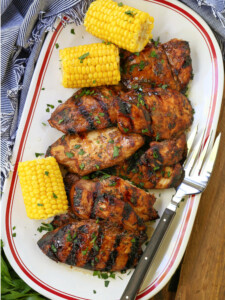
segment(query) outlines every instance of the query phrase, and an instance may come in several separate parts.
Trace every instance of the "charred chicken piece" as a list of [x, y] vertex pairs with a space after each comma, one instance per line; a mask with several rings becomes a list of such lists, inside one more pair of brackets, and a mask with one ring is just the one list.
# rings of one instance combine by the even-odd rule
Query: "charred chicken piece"
[[90, 173], [99, 170], [115, 165], [123, 161], [134, 153], [144, 144], [144, 138], [137, 134], [122, 134], [119, 129], [113, 127], [106, 129], [97, 131], [93, 131], [83, 135], [84, 136], [72, 135], [67, 135], [60, 138], [50, 146], [49, 151], [50, 155], [54, 156], [59, 163], [66, 166], [70, 172], [78, 174], [82, 176]]
[[184, 171], [182, 165], [178, 163], [172, 166], [165, 166], [152, 168], [146, 164], [144, 164], [139, 160], [133, 167], [133, 168], [130, 172], [129, 163], [128, 161], [122, 165], [116, 167], [116, 171], [117, 175], [127, 179], [138, 186], [142, 188], [149, 189], [165, 189], [179, 186], [182, 181], [184, 177]]
[[98, 219], [98, 218], [115, 223], [122, 226], [126, 229], [131, 230], [138, 230], [142, 231], [146, 229], [142, 219], [136, 214], [132, 207], [128, 203], [123, 201], [118, 197], [111, 195], [108, 193], [101, 193], [100, 189], [101, 189], [99, 182], [93, 182], [95, 181], [81, 179], [73, 185], [70, 191], [70, 202], [73, 213], [82, 219]]
[[143, 89], [143, 97], [145, 104], [148, 108], [151, 113], [151, 117], [152, 123], [151, 125], [152, 135], [153, 138], [161, 140], [170, 139], [177, 137], [187, 130], [191, 125], [193, 121], [193, 113], [194, 111], [191, 105], [189, 100], [182, 94], [175, 90], [158, 88], [152, 89], [145, 87]]
[[145, 221], [154, 220], [158, 218], [158, 214], [156, 210], [155, 210], [153, 206], [156, 200], [154, 195], [147, 192], [135, 186], [128, 181], [116, 176], [111, 176], [106, 179], [93, 179], [96, 183], [96, 192], [98, 188], [98, 193], [103, 194], [108, 194], [130, 204], [133, 209], [139, 217]]
[[150, 148], [136, 160], [133, 156], [124, 163], [115, 168], [118, 176], [123, 176], [141, 187], [149, 189], [158, 188], [156, 189], [161, 189], [173, 187], [177, 187], [183, 179], [184, 173], [182, 166], [179, 162], [183, 161], [185, 159], [187, 150], [186, 137], [183, 133], [179, 138], [175, 139], [158, 142], [150, 142]]
[[131, 53], [127, 51], [122, 51], [121, 55], [122, 73], [122, 81], [128, 88], [132, 88], [136, 85], [144, 83], [149, 83], [152, 87], [159, 86], [167, 86], [172, 89], [180, 91], [184, 90], [192, 77], [192, 68], [189, 44], [185, 41], [177, 39], [174, 39], [164, 44], [153, 42], [147, 45], [144, 50], [137, 54]]
[[123, 230], [115, 225], [102, 222], [98, 224], [92, 220], [84, 220], [82, 221], [76, 221], [68, 223], [52, 231], [47, 233], [38, 241], [38, 245], [43, 252], [50, 258], [58, 262], [62, 262], [70, 265], [93, 270], [110, 271], [118, 271], [125, 270], [129, 268], [135, 267], [142, 253], [141, 246], [142, 244], [147, 238], [145, 233], [133, 232]]
[[154, 169], [156, 167], [167, 166], [171, 166], [181, 161], [186, 157], [187, 149], [186, 135], [182, 134], [179, 138], [158, 142], [154, 141], [150, 143], [150, 148], [141, 156], [140, 161], [144, 164], [146, 164]]
[[147, 111], [144, 107], [137, 105], [135, 101], [131, 98], [126, 97], [126, 93], [121, 84], [117, 86], [104, 86], [87, 89], [82, 89], [77, 92], [63, 104], [62, 104], [56, 108], [48, 122], [53, 127], [65, 133], [73, 134], [78, 133], [87, 132], [96, 129], [102, 129], [114, 126], [118, 124], [119, 129], [124, 133], [134, 132], [135, 133], [140, 133], [147, 128], [150, 130], [150, 117]]
[[189, 82], [193, 77], [192, 62], [190, 54], [190, 50], [189, 43], [186, 41], [181, 40], [177, 39], [172, 39], [166, 43], [162, 44], [163, 47], [168, 59], [174, 77], [179, 83], [179, 89], [184, 91], [186, 88]]

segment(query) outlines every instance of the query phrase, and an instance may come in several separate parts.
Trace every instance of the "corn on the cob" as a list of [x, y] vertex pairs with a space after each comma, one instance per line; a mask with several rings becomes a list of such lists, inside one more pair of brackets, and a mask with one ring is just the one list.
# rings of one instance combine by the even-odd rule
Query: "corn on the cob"
[[61, 173], [57, 161], [52, 157], [46, 157], [48, 158], [38, 159], [31, 161], [20, 162], [18, 167], [18, 171], [22, 192], [26, 210], [28, 217], [32, 219], [46, 219], [57, 214], [63, 213], [67, 211], [68, 207], [68, 203]]
[[97, 44], [84, 45], [75, 47], [67, 48], [60, 50], [60, 57], [62, 64], [62, 68], [63, 76], [62, 83], [64, 87], [69, 88], [87, 87], [103, 85], [116, 85], [120, 80], [119, 57], [119, 52], [118, 48], [114, 45], [110, 44], [96, 43]]
[[154, 24], [154, 18], [147, 13], [120, 3], [113, 2], [112, 0], [95, 0], [90, 6], [86, 14], [84, 22], [87, 31], [100, 38], [113, 43], [117, 45], [121, 48], [125, 49], [131, 52], [137, 52], [142, 51], [148, 42], [152, 37], [151, 31], [152, 31]]

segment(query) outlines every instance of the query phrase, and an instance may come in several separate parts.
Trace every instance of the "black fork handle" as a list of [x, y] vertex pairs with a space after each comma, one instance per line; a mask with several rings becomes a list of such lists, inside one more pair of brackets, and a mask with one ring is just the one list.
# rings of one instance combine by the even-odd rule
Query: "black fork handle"
[[176, 213], [176, 212], [166, 208], [153, 234], [140, 260], [134, 272], [131, 277], [125, 290], [120, 300], [134, 300], [138, 291], [139, 291], [141, 285], [153, 260], [158, 249], [172, 220]]

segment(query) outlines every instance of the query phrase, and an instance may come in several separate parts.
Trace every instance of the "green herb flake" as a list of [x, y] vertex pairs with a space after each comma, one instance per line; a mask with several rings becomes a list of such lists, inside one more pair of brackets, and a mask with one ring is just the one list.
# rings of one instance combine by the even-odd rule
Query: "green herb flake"
[[130, 66], [130, 72], [132, 72], [136, 66], [137, 68], [138, 66], [138, 64], [134, 64]]
[[47, 107], [46, 112], [50, 112], [50, 109], [48, 108]]
[[153, 50], [150, 54], [149, 58], [150, 57], [154, 57], [157, 58], [158, 57], [155, 50]]
[[70, 32], [72, 32], [70, 33], [75, 35], [75, 30], [72, 28]]
[[88, 55], [89, 57], [89, 52], [88, 52], [84, 54], [77, 58], [80, 60], [80, 63], [83, 63], [83, 61]]
[[123, 128], [123, 129], [126, 134], [129, 130], [129, 128]]
[[40, 90], [45, 90], [45, 88], [43, 88]]
[[58, 103], [62, 103], [62, 100], [58, 100]]
[[147, 129], [142, 129], [142, 133], [146, 133], [150, 131], [146, 128]]
[[105, 114], [101, 112], [100, 111], [99, 116], [104, 117]]
[[96, 294], [96, 290], [93, 290], [93, 293]]
[[171, 172], [169, 170], [167, 173], [167, 174], [168, 179], [171, 175]]
[[99, 219], [96, 219], [96, 224], [100, 223], [99, 222]]
[[125, 14], [130, 15], [128, 16], [134, 17], [135, 14], [137, 14], [130, 10], [127, 11], [125, 11]]
[[81, 251], [82, 253], [82, 255], [86, 255], [87, 254], [87, 250], [89, 249], [86, 249]]
[[162, 65], [164, 62], [163, 58], [161, 61]]
[[51, 247], [52, 250], [55, 254], [57, 251], [57, 250], [54, 244], [52, 244]]
[[153, 157], [157, 159], [158, 157], [158, 153], [155, 149], [155, 151], [153, 151]]
[[117, 6], [122, 7], [123, 5], [123, 3], [121, 2], [117, 4], [119, 5]]
[[54, 230], [54, 228], [52, 224], [48, 223], [40, 223], [43, 225], [39, 227], [38, 226], [37, 231], [39, 231], [41, 233], [43, 231], [50, 231]]
[[139, 64], [139, 69], [142, 70], [145, 68], [145, 62], [143, 61], [142, 60]]
[[159, 169], [161, 167], [157, 166], [156, 166], [152, 169], [155, 171]]
[[100, 273], [101, 275], [100, 271], [95, 270], [94, 272], [93, 270], [93, 276], [98, 276], [99, 279], [100, 277]]
[[12, 230], [15, 230], [16, 228], [16, 226], [13, 226]]
[[35, 153], [35, 157], [44, 156], [44, 153]]
[[109, 184], [109, 186], [116, 186], [117, 183], [115, 181], [111, 181]]
[[82, 146], [80, 145], [75, 145], [74, 148], [76, 149], [78, 149]]
[[130, 241], [133, 243], [137, 242], [136, 241], [136, 239], [134, 238]]
[[96, 169], [99, 170], [100, 166], [99, 168], [99, 165], [95, 164]]
[[83, 163], [81, 164], [79, 165], [81, 166], [79, 166], [81, 170], [83, 170], [85, 166], [85, 164]]
[[97, 83], [96, 82], [96, 80], [93, 80], [93, 84]]
[[67, 152], [65, 153], [68, 158], [70, 158], [74, 157], [74, 154], [70, 152]]
[[108, 288], [109, 283], [111, 282], [107, 280], [104, 282], [106, 288], [107, 286]]
[[16, 233], [14, 233], [13, 232], [12, 237], [16, 237]]
[[115, 158], [119, 156], [119, 151], [120, 147], [116, 146], [114, 146], [113, 154], [113, 158]]
[[156, 140], [157, 142], [160, 138], [160, 134], [158, 132], [156, 135]]
[[166, 84], [162, 85], [162, 89], [166, 89], [168, 86], [169, 85]]
[[70, 230], [68, 230], [66, 240], [70, 242], [72, 242], [72, 238]]
[[45, 206], [41, 203], [37, 203], [37, 206]]
[[134, 55], [139, 56], [140, 54], [140, 52], [134, 52]]
[[142, 189], [144, 187], [144, 183], [142, 182], [140, 182], [139, 185]]
[[93, 247], [95, 251], [99, 251], [99, 248], [95, 243]]
[[65, 119], [60, 119], [58, 122], [58, 124], [61, 124], [64, 120]]
[[60, 48], [59, 47], [59, 44], [57, 42], [55, 45], [56, 49]]
[[42, 123], [43, 126], [47, 126], [47, 124], [43, 122]]
[[114, 142], [115, 141], [111, 139], [110, 141], [109, 139], [109, 143], [113, 144]]
[[109, 277], [113, 278], [114, 280], [115, 278], [115, 274], [112, 272], [111, 271]]
[[97, 124], [101, 124], [101, 122], [98, 116], [95, 116], [95, 119]]
[[50, 104], [47, 104], [47, 107], [51, 107], [49, 108], [54, 109], [54, 105]]
[[56, 199], [59, 197], [53, 192], [53, 197]]
[[89, 176], [83, 176], [82, 179], [89, 180], [90, 179]]
[[83, 149], [79, 149], [81, 150], [77, 153], [80, 155], [84, 155], [86, 153]]

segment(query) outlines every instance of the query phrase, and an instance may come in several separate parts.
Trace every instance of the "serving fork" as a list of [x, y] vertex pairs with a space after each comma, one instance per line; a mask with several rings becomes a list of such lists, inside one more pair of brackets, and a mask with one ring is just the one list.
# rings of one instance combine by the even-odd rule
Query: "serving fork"
[[187, 158], [184, 164], [185, 177], [176, 190], [176, 193], [167, 207], [164, 211], [158, 224], [154, 231], [154, 232], [135, 270], [130, 279], [120, 300], [134, 300], [139, 289], [162, 241], [170, 224], [176, 213], [176, 209], [178, 208], [180, 203], [185, 196], [198, 194], [203, 192], [207, 186], [209, 180], [212, 172], [218, 149], [220, 140], [220, 133], [217, 137], [207, 160], [206, 155], [208, 151], [212, 132], [208, 137], [205, 143], [202, 142], [206, 132], [203, 133], [194, 147], [193, 146], [196, 139], [198, 128], [197, 130], [197, 125], [187, 141], [188, 153]]

